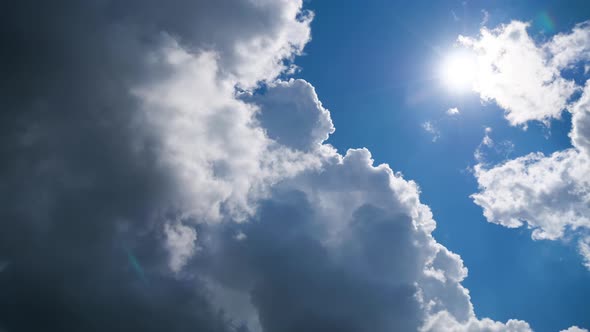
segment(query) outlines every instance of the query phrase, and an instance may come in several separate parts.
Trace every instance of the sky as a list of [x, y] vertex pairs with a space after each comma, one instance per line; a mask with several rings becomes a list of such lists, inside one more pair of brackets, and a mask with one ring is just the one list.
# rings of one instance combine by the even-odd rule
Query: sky
[[238, 0], [205, 1], [61, 1], [41, 3], [26, 0], [6, 4], [0, 14], [0, 126], [2, 130], [0, 180], [0, 331], [216, 331], [265, 332], [316, 331], [527, 332], [532, 331], [587, 332], [590, 324], [590, 82], [590, 5], [585, 1], [370, 1]]

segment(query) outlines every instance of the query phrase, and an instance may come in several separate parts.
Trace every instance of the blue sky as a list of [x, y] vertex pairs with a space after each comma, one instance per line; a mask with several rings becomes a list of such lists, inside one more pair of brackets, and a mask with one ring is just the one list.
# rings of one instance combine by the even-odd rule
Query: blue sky
[[[337, 130], [327, 141], [343, 152], [352, 147], [368, 147], [377, 163], [386, 163], [420, 185], [422, 200], [431, 207], [438, 225], [434, 233], [438, 240], [450, 249], [460, 254], [469, 270], [469, 276], [465, 281], [478, 315], [501, 320], [517, 317], [528, 321], [536, 331], [555, 331], [568, 325], [590, 326], [590, 274], [581, 264], [575, 245], [561, 242], [531, 240], [529, 230], [522, 228], [515, 230], [486, 222], [479, 207], [468, 197], [477, 191], [477, 181], [468, 169], [476, 163], [473, 155], [483, 137], [485, 126], [493, 129], [491, 136], [496, 141], [510, 140], [515, 147], [508, 155], [505, 151], [488, 153], [489, 160], [496, 162], [538, 151], [549, 153], [572, 146], [567, 135], [571, 127], [569, 114], [564, 113], [562, 120], [552, 120], [549, 128], [539, 123], [531, 123], [526, 131], [510, 125], [503, 117], [503, 110], [493, 103], [481, 104], [478, 94], [469, 92], [449, 93], [435, 77], [444, 56], [454, 45], [458, 35], [477, 36], [484, 17], [483, 10], [489, 14], [486, 26], [492, 27], [515, 20], [532, 22], [529, 32], [536, 39], [542, 41], [559, 32], [565, 32], [590, 17], [590, 5], [585, 1], [521, 1], [422, 1], [402, 2], [380, 1], [345, 1], [338, 4], [317, 1], [305, 4], [316, 14], [312, 27], [312, 40], [306, 48], [305, 55], [295, 61], [302, 68], [299, 74], [314, 85], [325, 107], [330, 110]], [[435, 123], [441, 137], [434, 143], [421, 126], [426, 121]], [[444, 113], [451, 107], [459, 108], [461, 115], [451, 118]], [[547, 14], [554, 26], [546, 24]]]

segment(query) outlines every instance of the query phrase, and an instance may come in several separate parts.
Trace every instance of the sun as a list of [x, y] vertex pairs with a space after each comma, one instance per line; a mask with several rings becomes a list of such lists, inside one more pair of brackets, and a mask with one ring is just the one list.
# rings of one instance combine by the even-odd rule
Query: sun
[[450, 90], [454, 92], [464, 92], [472, 90], [473, 86], [478, 75], [478, 67], [475, 55], [469, 52], [462, 50], [457, 50], [448, 54], [443, 60], [440, 74], [442, 83]]

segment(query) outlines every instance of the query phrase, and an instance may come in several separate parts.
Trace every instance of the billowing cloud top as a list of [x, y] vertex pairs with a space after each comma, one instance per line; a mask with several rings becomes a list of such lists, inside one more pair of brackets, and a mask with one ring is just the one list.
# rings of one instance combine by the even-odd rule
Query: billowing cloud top
[[[546, 121], [552, 118], [559, 118], [562, 112], [566, 107], [568, 98], [575, 92], [576, 88], [574, 82], [566, 80], [560, 76], [559, 68], [555, 66], [548, 66], [545, 51], [541, 48], [537, 47], [526, 31], [528, 24], [516, 21], [492, 30], [483, 27], [480, 38], [459, 37], [459, 43], [470, 48], [475, 52], [477, 60], [477, 72], [473, 89], [478, 92], [483, 100], [494, 101], [506, 111], [506, 118], [514, 125], [521, 125], [531, 120]], [[570, 60], [564, 59], [555, 61], [562, 65]], [[560, 38], [556, 38], [554, 44], [560, 44]], [[546, 48], [557, 47], [548, 44]]]

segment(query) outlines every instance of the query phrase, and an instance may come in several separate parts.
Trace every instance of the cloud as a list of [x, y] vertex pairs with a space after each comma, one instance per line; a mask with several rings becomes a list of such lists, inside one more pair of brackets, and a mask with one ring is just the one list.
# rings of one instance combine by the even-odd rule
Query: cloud
[[482, 21], [480, 22], [480, 26], [484, 26], [488, 23], [490, 16], [489, 12], [487, 10], [483, 9], [481, 10], [482, 16]]
[[[536, 152], [489, 168], [481, 164], [475, 165], [475, 175], [478, 181], [480, 192], [471, 196], [475, 203], [481, 206], [488, 221], [513, 228], [525, 224], [533, 230], [532, 237], [536, 239], [556, 240], [565, 237], [569, 232], [584, 238], [590, 229], [590, 181], [590, 156], [586, 145], [587, 137], [583, 129], [588, 118], [587, 114], [590, 110], [587, 103], [590, 86], [587, 84], [583, 95], [571, 108], [574, 113], [572, 117], [573, 122], [571, 135], [574, 148], [555, 152], [549, 156]], [[587, 242], [581, 237], [578, 248], [583, 257], [588, 258]]]
[[473, 318], [463, 323], [458, 322], [450, 315], [447, 312], [443, 311], [430, 318], [426, 324], [426, 331], [449, 332], [477, 332], [481, 331], [492, 332], [533, 332], [528, 323], [518, 320], [510, 320], [505, 324], [504, 324], [487, 319], [478, 320]]
[[571, 107], [572, 117], [572, 128], [569, 135], [572, 141], [572, 145], [578, 149], [581, 153], [585, 153], [586, 155], [590, 155], [590, 81], [587, 81], [583, 94], [577, 102]]
[[493, 129], [490, 127], [486, 127], [484, 130], [484, 136], [482, 140], [476, 149], [474, 153], [474, 158], [478, 163], [478, 167], [483, 168], [489, 165], [488, 157], [495, 157], [505, 161], [512, 154], [514, 150], [514, 143], [509, 140], [503, 140], [498, 142], [494, 140], [491, 136]]
[[[221, 79], [216, 75], [219, 70], [216, 55], [210, 52], [191, 54], [173, 42], [152, 56], [151, 63], [167, 71], [167, 77], [153, 82], [145, 82], [131, 91], [139, 100], [141, 113], [137, 121], [154, 129], [157, 133], [159, 164], [173, 171], [176, 177], [178, 192], [175, 198], [175, 207], [190, 215], [197, 215], [208, 221], [221, 219], [224, 211], [236, 218], [244, 218], [255, 211], [256, 201], [265, 195], [267, 189], [273, 183], [302, 169], [313, 166], [314, 161], [298, 152], [290, 150], [291, 146], [267, 136], [264, 129], [257, 124], [258, 107], [242, 100], [235, 94], [234, 87], [238, 82]], [[323, 135], [324, 138], [314, 138], [317, 146], [332, 129], [329, 116], [324, 120], [326, 128], [312, 128], [315, 135]], [[268, 94], [259, 99], [268, 102], [276, 92], [271, 88]], [[202, 97], [196, 99], [193, 92], [198, 90]], [[272, 134], [273, 127], [265, 130]], [[304, 138], [313, 133], [304, 133]], [[288, 91], [298, 91], [294, 88]]]
[[568, 99], [576, 90], [575, 82], [564, 79], [560, 75], [559, 68], [547, 65], [548, 59], [544, 51], [545, 45], [537, 46], [526, 30], [529, 25], [518, 21], [514, 21], [509, 24], [500, 26], [492, 30], [481, 28], [481, 35], [477, 38], [459, 36], [459, 43], [475, 53], [477, 64], [477, 73], [472, 87], [484, 101], [493, 101], [506, 111], [505, 116], [511, 125], [524, 125], [529, 121], [534, 120], [546, 122], [552, 118], [559, 118], [562, 112], [566, 108]]
[[[573, 147], [568, 149], [557, 151], [547, 156], [541, 153], [532, 153], [491, 167], [480, 163], [474, 167], [479, 186], [479, 193], [472, 195], [474, 202], [483, 208], [486, 219], [490, 222], [513, 228], [525, 225], [533, 230], [532, 235], [533, 239], [574, 239], [578, 241], [578, 248], [586, 263], [589, 257], [587, 244], [588, 232], [590, 228], [590, 152], [590, 101], [590, 83], [587, 82], [579, 99], [567, 105], [568, 109], [572, 114], [572, 130], [569, 134]], [[587, 24], [576, 25], [571, 34], [559, 34], [544, 46], [551, 52], [558, 52], [551, 55], [551, 60], [543, 64], [551, 71], [568, 66], [575, 61], [585, 60], [586, 49], [581, 45]], [[508, 80], [502, 84], [514, 85], [518, 88], [515, 82]], [[537, 93], [541, 93], [544, 88], [539, 88]], [[522, 61], [527, 57], [524, 53]], [[536, 119], [530, 116], [529, 120]]]
[[484, 214], [489, 221], [509, 227], [520, 227], [526, 222], [533, 231], [533, 239], [556, 239], [562, 237], [567, 228], [573, 230], [590, 227], [590, 202], [587, 197], [588, 187], [589, 162], [588, 157], [571, 149], [564, 151], [559, 151], [547, 157], [540, 153], [534, 153], [507, 162], [489, 169], [477, 164], [475, 172], [481, 192], [473, 195], [474, 202], [484, 208]]
[[288, 81], [279, 81], [271, 83], [264, 93], [251, 96], [245, 96], [244, 99], [258, 105], [261, 110], [257, 117], [268, 136], [281, 144], [298, 150], [307, 151], [318, 148], [328, 137], [335, 130], [329, 112], [323, 107], [316, 94], [313, 85], [301, 79], [296, 80], [292, 79]]
[[[429, 323], [444, 312], [449, 321], [445, 324], [453, 331], [466, 324], [471, 327], [469, 331], [486, 331], [488, 324], [500, 329], [517, 323], [510, 321], [507, 325], [489, 320], [480, 321], [475, 317], [468, 292], [460, 283], [468, 274], [460, 258], [435, 241], [431, 234], [435, 227], [430, 208], [420, 203], [417, 185], [395, 173], [386, 165], [374, 166], [368, 149], [350, 150], [342, 157], [332, 152], [321, 171], [304, 172], [275, 188], [274, 194], [260, 205], [259, 215], [247, 223], [210, 224], [200, 229], [200, 234], [209, 240], [201, 242], [202, 250], [190, 265], [196, 273], [205, 273], [206, 280], [215, 280], [215, 303], [237, 319], [238, 324], [258, 322], [264, 331], [324, 331], [328, 330], [351, 331], [381, 331], [404, 330], [440, 331], [439, 324]], [[239, 294], [238, 298], [251, 298], [250, 309], [234, 308], [226, 298], [228, 293]], [[235, 232], [243, 232], [247, 237], [240, 241], [234, 239]]]
[[588, 21], [577, 24], [570, 33], [562, 33], [553, 37], [551, 41], [544, 45], [544, 49], [550, 56], [550, 64], [555, 67], [562, 69], [566, 68], [581, 61], [590, 61], [590, 22]]
[[10, 15], [0, 23], [4, 48], [0, 52], [0, 69], [3, 73], [0, 94], [3, 160], [11, 160], [0, 167], [2, 207], [0, 211], [0, 262], [6, 262], [0, 275], [0, 328], [10, 331], [46, 329], [68, 331], [139, 330], [143, 331], [232, 330], [230, 318], [213, 309], [204, 281], [181, 271], [199, 244], [195, 224], [219, 222], [230, 217], [238, 221], [254, 213], [258, 197], [263, 197], [271, 184], [313, 164], [312, 156], [305, 157], [267, 137], [256, 121], [257, 107], [237, 98], [234, 86], [252, 90], [258, 80], [272, 80], [289, 66], [290, 58], [298, 54], [309, 39], [309, 15], [301, 11], [301, 1], [225, 1], [212, 3], [175, 1], [162, 6], [154, 2], [107, 2], [81, 3], [73, 1], [46, 4], [25, 1], [8, 4], [5, 9]]
[[432, 135], [432, 142], [436, 142], [440, 137], [440, 132], [436, 126], [430, 121], [425, 121], [427, 122], [422, 123], [422, 128], [428, 133]]
[[474, 157], [477, 162], [480, 163], [484, 163], [486, 158], [485, 157], [485, 150], [492, 148], [494, 146], [494, 142], [492, 138], [490, 136], [491, 131], [492, 133], [492, 128], [490, 127], [486, 127], [484, 131], [485, 133], [484, 137], [476, 149], [474, 153]]
[[565, 330], [559, 331], [562, 332], [588, 332], [588, 330], [586, 329], [580, 328], [576, 326], [573, 326]]
[[192, 228], [180, 223], [176, 223], [172, 224], [164, 224], [164, 233], [166, 236], [166, 246], [171, 255], [169, 262], [170, 269], [178, 273], [183, 268], [189, 258], [191, 258], [195, 251], [197, 236], [196, 231]]
[[447, 115], [452, 116], [459, 115], [460, 113], [459, 109], [456, 107], [452, 107], [454, 108], [449, 108], [446, 112]]
[[2, 122], [3, 131], [1, 176], [0, 239], [0, 328], [10, 331], [50, 330], [71, 331], [344, 331], [439, 330], [439, 325], [451, 330], [526, 327], [524, 322], [510, 321], [505, 324], [476, 317], [467, 289], [460, 284], [468, 274], [460, 257], [436, 241], [432, 235], [436, 225], [430, 209], [420, 202], [419, 187], [386, 165], [375, 165], [367, 149], [351, 149], [343, 157], [324, 141], [334, 130], [328, 111], [322, 107], [312, 85], [302, 80], [279, 80], [309, 40], [311, 14], [302, 10], [302, 1], [223, 1], [214, 3], [174, 1], [162, 6], [155, 2], [38, 3], [14, 2], [3, 8], [12, 14], [0, 23], [5, 44], [0, 53]]
[[582, 255], [583, 261], [584, 266], [590, 270], [590, 237], [586, 237], [582, 238], [578, 243], [578, 249], [581, 255]]

